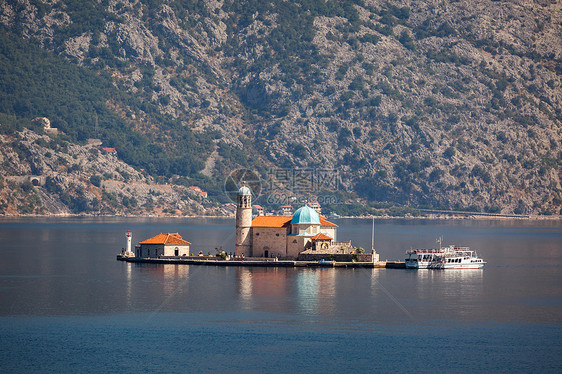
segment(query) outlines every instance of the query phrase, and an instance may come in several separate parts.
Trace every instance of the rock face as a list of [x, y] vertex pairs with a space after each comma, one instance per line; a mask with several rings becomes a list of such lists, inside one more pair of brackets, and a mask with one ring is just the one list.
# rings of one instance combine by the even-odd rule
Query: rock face
[[17, 134], [18, 140], [5, 136], [1, 137], [0, 157], [5, 175], [0, 179], [0, 206], [4, 214], [55, 214], [59, 215], [78, 214], [131, 214], [154, 215], [188, 215], [221, 213], [216, 211], [188, 188], [180, 185], [155, 183], [153, 179], [144, 175], [118, 159], [116, 155], [104, 151], [98, 144], [78, 145], [56, 140], [46, 135], [40, 135], [27, 129]]
[[[562, 108], [562, 3], [555, 1], [417, 1], [404, 2], [370, 0], [269, 2], [253, 1], [244, 2], [200, 1], [186, 5], [173, 1], [150, 2], [128, 0], [103, 2], [82, 10], [67, 2], [18, 1], [0, 3], [0, 23], [7, 29], [89, 69], [109, 72], [117, 88], [129, 91], [198, 132], [218, 132], [217, 143], [228, 145], [229, 152], [212, 152], [203, 173], [219, 183], [231, 168], [240, 166], [256, 168], [337, 168], [342, 188], [364, 199], [433, 208], [526, 214], [560, 214], [562, 202], [561, 170]], [[90, 210], [94, 197], [102, 202], [101, 192], [136, 198], [138, 205], [145, 204], [150, 179], [108, 155], [99, 155], [94, 160], [86, 147], [73, 151], [80, 163], [61, 155], [41, 156], [31, 141], [17, 143], [34, 154], [32, 163], [16, 162], [16, 151], [3, 150], [4, 175], [51, 173], [77, 163], [94, 175], [108, 173], [122, 176], [102, 181], [99, 188], [75, 179], [88, 177], [77, 170], [71, 182], [61, 176], [57, 183], [72, 190], [83, 189]], [[150, 132], [155, 125], [143, 107], [123, 102], [114, 105], [134, 114], [140, 128]], [[161, 190], [168, 202], [183, 212], [189, 209]], [[125, 172], [131, 185], [119, 185]], [[48, 198], [37, 194], [46, 207]], [[247, 157], [234, 157], [242, 150]]]

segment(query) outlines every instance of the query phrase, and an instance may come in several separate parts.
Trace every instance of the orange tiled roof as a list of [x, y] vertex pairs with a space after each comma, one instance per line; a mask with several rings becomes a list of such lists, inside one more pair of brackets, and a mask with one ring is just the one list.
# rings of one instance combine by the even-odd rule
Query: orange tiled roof
[[252, 222], [252, 227], [264, 227], [279, 228], [288, 226], [292, 218], [291, 216], [259, 216], [254, 218]]
[[325, 217], [321, 216], [319, 216], [320, 220], [321, 226], [326, 227], [337, 227], [339, 226], [327, 220], [326, 219]]
[[183, 240], [181, 236], [177, 233], [170, 233], [164, 234], [162, 233], [143, 241], [139, 243], [142, 244], [191, 244], [190, 242]]
[[115, 153], [117, 152], [115, 148], [103, 148], [101, 149], [109, 153]]
[[312, 237], [312, 240], [331, 240], [334, 239], [329, 236], [322, 233], [320, 233]]

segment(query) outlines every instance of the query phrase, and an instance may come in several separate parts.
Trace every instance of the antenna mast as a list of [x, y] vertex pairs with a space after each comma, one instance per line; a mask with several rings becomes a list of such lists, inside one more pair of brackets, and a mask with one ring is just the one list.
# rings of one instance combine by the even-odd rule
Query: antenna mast
[[374, 242], [375, 240], [374, 221], [374, 215], [372, 218], [372, 247], [371, 247], [373, 254], [375, 250]]

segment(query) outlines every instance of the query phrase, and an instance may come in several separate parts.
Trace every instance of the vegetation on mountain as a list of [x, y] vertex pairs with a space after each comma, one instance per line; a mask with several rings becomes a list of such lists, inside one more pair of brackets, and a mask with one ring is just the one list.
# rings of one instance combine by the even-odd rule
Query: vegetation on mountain
[[150, 174], [170, 177], [174, 174], [192, 176], [203, 168], [203, 158], [213, 137], [212, 133], [195, 134], [187, 127], [183, 126], [173, 118], [160, 113], [154, 108], [149, 120], [158, 123], [159, 142], [155, 142], [148, 134], [137, 131], [132, 123], [109, 108], [113, 102], [129, 102], [140, 106], [134, 97], [115, 89], [107, 72], [96, 73], [78, 66], [28, 43], [9, 32], [0, 34], [0, 79], [3, 83], [3, 88], [0, 92], [0, 111], [4, 117], [2, 133], [11, 134], [25, 127], [39, 129], [39, 123], [33, 123], [33, 119], [40, 114], [50, 120], [51, 125], [64, 133], [63, 139], [83, 143], [89, 138], [99, 138], [109, 147], [115, 147], [118, 151], [121, 159], [133, 166], [146, 169]]
[[[264, 179], [271, 168], [336, 169], [340, 178], [341, 203], [363, 199], [366, 203], [331, 208], [335, 211], [376, 211], [374, 204], [397, 206], [395, 213], [410, 207], [521, 214], [560, 214], [562, 195], [560, 180], [562, 125], [562, 83], [561, 4], [550, 1], [513, 1], [452, 2], [355, 0], [233, 1], [123, 0], [77, 1], [7, 0], [0, 5], [0, 120], [3, 135], [13, 138], [10, 147], [25, 160], [27, 150], [14, 134], [26, 127], [42, 133], [36, 117], [46, 117], [64, 133], [48, 140], [50, 158], [65, 141], [81, 145], [91, 138], [101, 139], [104, 147], [115, 147], [119, 159], [158, 181], [203, 186], [216, 200], [227, 201], [221, 192], [223, 179], [234, 168], [246, 167], [257, 171]], [[5, 162], [2, 175], [23, 174]], [[87, 175], [88, 184], [99, 189], [97, 175]], [[120, 205], [136, 210], [134, 199]], [[99, 206], [88, 201], [89, 210]]]

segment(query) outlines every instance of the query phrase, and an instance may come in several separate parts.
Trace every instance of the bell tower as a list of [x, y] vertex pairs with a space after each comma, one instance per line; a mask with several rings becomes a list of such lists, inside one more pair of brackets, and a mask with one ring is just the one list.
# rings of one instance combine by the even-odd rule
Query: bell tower
[[237, 197], [236, 220], [236, 256], [252, 257], [251, 235], [250, 234], [252, 219], [251, 190], [245, 184], [239, 189]]

